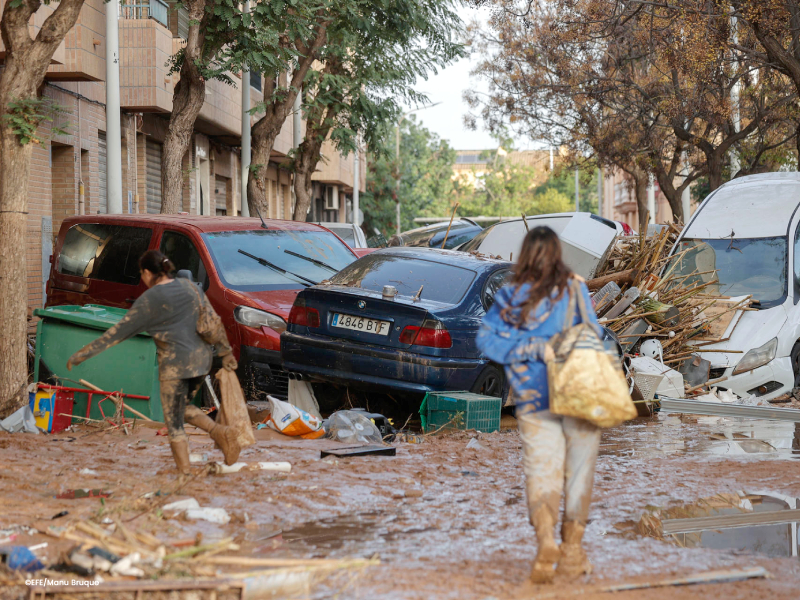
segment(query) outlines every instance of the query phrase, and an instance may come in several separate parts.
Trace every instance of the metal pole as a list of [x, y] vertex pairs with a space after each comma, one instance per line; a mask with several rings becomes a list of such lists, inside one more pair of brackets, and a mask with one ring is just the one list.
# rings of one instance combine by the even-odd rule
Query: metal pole
[[360, 202], [359, 195], [360, 179], [359, 146], [357, 137], [356, 142], [356, 148], [354, 156], [354, 162], [353, 173], [354, 179], [353, 184], [352, 207], [352, 212], [353, 214], [352, 221], [355, 225], [360, 226], [359, 217], [360, 208], [359, 204]]
[[552, 173], [554, 169], [554, 151], [552, 147], [551, 147], [549, 151], [549, 159], [550, 172]]
[[[730, 94], [732, 110], [732, 119], [734, 132], [740, 132], [740, 97], [739, 82], [738, 78], [731, 88]], [[731, 170], [731, 179], [740, 171], [740, 162], [738, 154], [735, 147], [731, 146], [730, 152]], [[732, 40], [734, 47], [738, 44], [738, 21], [735, 16], [731, 16], [730, 21], [732, 36]], [[737, 59], [734, 64], [738, 67], [735, 71], [735, 75], [738, 76], [738, 70], [739, 62]]]
[[575, 211], [578, 212], [580, 211], [579, 196], [579, 171], [577, 167], [575, 170]]
[[[293, 148], [298, 148], [302, 141], [302, 87], [298, 92], [293, 105], [292, 121], [293, 143]], [[291, 186], [292, 201], [292, 213], [294, 213], [294, 207], [296, 203], [296, 190], [294, 185]], [[312, 205], [312, 209], [314, 216], [314, 220], [319, 220], [319, 216], [316, 215], [316, 207]], [[292, 214], [292, 218], [294, 218], [294, 214]]]
[[603, 211], [603, 182], [604, 184], [603, 169], [598, 167], [597, 172], [597, 176], [598, 180], [597, 184], [598, 202], [598, 213], [601, 217], [604, 216]]
[[649, 180], [647, 190], [647, 204], [649, 215], [649, 223], [656, 223], [655, 189], [654, 184], [654, 180], [652, 174], [649, 176]]
[[112, 0], [106, 4], [106, 123], [107, 149], [107, 210], [109, 214], [122, 214], [122, 183], [120, 85], [119, 56], [119, 0]]
[[[241, 99], [242, 109], [241, 132], [241, 215], [244, 217], [250, 217], [247, 190], [249, 175], [249, 171], [251, 160], [251, 136], [250, 115], [249, 113], [251, 101], [250, 94], [250, 70], [243, 68], [241, 78]], [[244, 3], [244, 12], [249, 12], [249, 1]]]
[[400, 127], [401, 119], [396, 126], [396, 155], [397, 169], [396, 192], [396, 232], [399, 236], [401, 232], [401, 217], [400, 194], [400, 185], [401, 181], [400, 166]]

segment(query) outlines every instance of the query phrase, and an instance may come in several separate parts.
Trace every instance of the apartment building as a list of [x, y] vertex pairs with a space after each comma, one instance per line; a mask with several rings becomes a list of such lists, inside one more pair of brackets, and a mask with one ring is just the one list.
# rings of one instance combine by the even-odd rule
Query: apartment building
[[[534, 184], [538, 185], [546, 181], [553, 167], [554, 156], [549, 150], [527, 150], [506, 152], [503, 148], [485, 150], [457, 150], [455, 162], [453, 166], [453, 179], [457, 179], [468, 185], [475, 185], [478, 179], [484, 175], [494, 165], [505, 163], [517, 166], [534, 168], [535, 173]], [[559, 158], [556, 153], [555, 160]]]
[[[52, 103], [52, 122], [44, 122], [39, 133], [42, 142], [34, 147], [29, 192], [29, 215], [27, 248], [29, 306], [42, 306], [53, 242], [62, 221], [69, 215], [107, 212], [105, 77], [105, 5], [103, 0], [86, 0], [77, 23], [54, 56], [42, 92]], [[164, 140], [178, 76], [169, 74], [168, 60], [185, 42], [188, 32], [188, 15], [173, 3], [156, 0], [138, 0], [137, 4], [123, 0], [119, 15], [123, 201], [124, 214], [159, 213], [161, 208], [161, 169]], [[234, 73], [235, 88], [218, 81], [207, 82], [206, 101], [197, 120], [191, 146], [183, 161], [183, 210], [194, 215], [241, 215], [240, 149], [241, 139], [241, 77]], [[314, 176], [314, 201], [309, 219], [320, 221], [345, 221], [349, 218], [353, 185], [353, 155], [342, 157], [327, 143], [323, 150], [325, 159]], [[291, 219], [292, 212], [291, 174], [281, 167], [293, 144], [291, 117], [284, 125], [274, 146], [267, 172], [269, 210], [263, 217]], [[253, 73], [245, 84], [251, 86], [251, 108], [261, 101], [263, 78]], [[44, 5], [33, 18], [32, 31], [38, 28], [52, 9]], [[360, 189], [365, 189], [365, 168], [362, 156]], [[5, 53], [0, 41], [0, 62]]]
[[[632, 229], [639, 231], [639, 212], [632, 180], [629, 175], [619, 169], [606, 170], [603, 182], [603, 200], [601, 212], [603, 217], [628, 224]], [[653, 181], [655, 214], [651, 216], [651, 222], [658, 223], [668, 223], [673, 221], [673, 212], [666, 197], [660, 189], [658, 182]], [[697, 208], [697, 204], [693, 199], [690, 203], [690, 211], [693, 212]]]

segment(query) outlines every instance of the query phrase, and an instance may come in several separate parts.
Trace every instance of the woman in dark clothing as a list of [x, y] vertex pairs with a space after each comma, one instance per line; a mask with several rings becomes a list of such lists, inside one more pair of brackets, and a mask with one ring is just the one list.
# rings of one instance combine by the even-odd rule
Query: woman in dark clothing
[[[190, 280], [173, 278], [174, 266], [166, 256], [154, 249], [143, 254], [138, 263], [142, 280], [148, 288], [134, 303], [123, 318], [100, 337], [74, 354], [68, 361], [68, 369], [137, 334], [147, 331], [154, 340], [157, 348], [161, 402], [173, 456], [180, 473], [185, 474], [190, 470], [188, 439], [183, 429], [184, 421], [206, 431], [223, 452], [226, 464], [234, 464], [240, 452], [236, 433], [232, 428], [217, 424], [201, 410], [188, 402], [195, 395], [211, 368], [213, 344], [222, 360], [223, 368], [235, 370], [237, 365], [221, 321], [202, 292]], [[204, 341], [196, 331], [201, 305], [207, 313], [213, 316], [213, 334]]]
[[[551, 350], [546, 344], [553, 336], [580, 322], [580, 311], [576, 311], [573, 323], [566, 323], [570, 301], [585, 303], [591, 323], [600, 331], [585, 284], [562, 263], [560, 242], [556, 234], [548, 227], [536, 227], [526, 235], [511, 284], [498, 291], [492, 307], [484, 319], [478, 338], [478, 346], [493, 361], [503, 364], [514, 395], [518, 423], [523, 446], [523, 460], [530, 522], [534, 527], [538, 543], [537, 554], [531, 574], [533, 583], [551, 583], [555, 573], [554, 564], [558, 563], [558, 573], [570, 577], [591, 572], [591, 566], [581, 544], [587, 520], [601, 430], [585, 420], [550, 413], [547, 372], [545, 358]], [[564, 517], [561, 530], [562, 545], [557, 545], [554, 535], [562, 495], [566, 495]], [[576, 298], [571, 298], [571, 287], [581, 290]], [[573, 285], [576, 278], [580, 286]]]

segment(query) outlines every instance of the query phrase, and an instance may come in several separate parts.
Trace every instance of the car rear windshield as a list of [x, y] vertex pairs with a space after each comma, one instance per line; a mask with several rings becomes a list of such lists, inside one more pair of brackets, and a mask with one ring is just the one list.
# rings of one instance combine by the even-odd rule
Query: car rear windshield
[[394, 286], [401, 296], [414, 297], [422, 286], [421, 298], [451, 305], [459, 303], [476, 277], [476, 273], [472, 270], [432, 261], [389, 254], [370, 254], [360, 259], [331, 278], [331, 283], [381, 292], [386, 285]]
[[688, 286], [708, 284], [705, 289], [707, 293], [724, 295], [732, 297], [750, 295], [759, 302], [755, 308], [769, 308], [782, 303], [786, 296], [786, 280], [787, 242], [785, 237], [764, 238], [683, 239], [676, 251], [676, 256], [668, 272], [672, 277]]
[[[254, 291], [288, 289], [299, 289], [309, 284], [329, 278], [356, 258], [346, 245], [330, 232], [319, 230], [300, 231], [290, 230], [243, 230], [206, 233], [202, 236], [212, 257], [218, 273], [226, 287], [243, 291]], [[274, 265], [277, 269], [265, 265], [252, 256]], [[318, 263], [325, 263], [329, 268]]]
[[138, 263], [139, 258], [149, 247], [152, 231], [146, 228], [92, 223], [82, 223], [73, 226], [67, 231], [58, 260], [58, 273], [130, 285], [138, 285], [140, 278]]

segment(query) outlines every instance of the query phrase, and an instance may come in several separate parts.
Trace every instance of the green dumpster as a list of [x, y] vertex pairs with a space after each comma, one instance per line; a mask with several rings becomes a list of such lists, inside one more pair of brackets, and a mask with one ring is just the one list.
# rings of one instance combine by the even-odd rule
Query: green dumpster
[[[135, 336], [76, 366], [69, 372], [66, 367], [67, 361], [76, 351], [97, 338], [126, 314], [127, 310], [96, 305], [79, 306], [60, 306], [35, 310], [33, 314], [41, 318], [37, 325], [35, 381], [44, 381], [48, 370], [60, 380], [56, 384], [71, 387], [83, 387], [75, 382], [83, 379], [106, 391], [117, 391], [127, 394], [147, 397], [148, 399], [125, 399], [125, 403], [156, 421], [164, 421], [160, 398], [156, 346], [152, 338], [146, 332]], [[88, 394], [76, 393], [73, 415], [84, 416], [95, 419], [103, 418], [97, 404], [104, 396], [93, 394], [91, 406], [87, 407]], [[106, 416], [113, 416], [115, 408], [112, 402], [108, 401], [101, 405]]]

